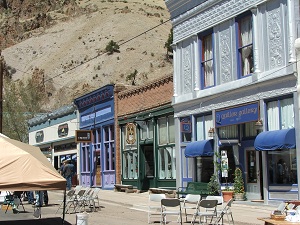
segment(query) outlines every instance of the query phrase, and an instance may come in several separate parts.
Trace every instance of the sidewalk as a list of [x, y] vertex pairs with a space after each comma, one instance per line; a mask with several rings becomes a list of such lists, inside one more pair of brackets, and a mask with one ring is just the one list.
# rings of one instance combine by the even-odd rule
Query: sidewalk
[[[117, 225], [147, 225], [148, 196], [149, 196], [148, 192], [140, 193], [133, 193], [115, 192], [112, 190], [100, 190], [99, 194], [100, 204], [100, 208], [95, 212], [88, 212], [88, 225], [100, 225], [104, 224]], [[264, 221], [257, 220], [258, 217], [269, 217], [271, 212], [278, 206], [265, 205], [261, 203], [246, 201], [236, 202], [235, 200], [232, 205], [232, 209], [235, 225], [263, 225]], [[62, 216], [61, 211], [56, 214], [56, 212], [63, 198], [63, 191], [48, 191], [49, 199], [49, 206], [42, 207], [42, 218], [55, 218]], [[11, 211], [7, 213], [1, 210], [0, 217], [0, 221], [8, 221], [16, 220], [33, 219], [33, 207], [25, 202], [24, 205], [26, 211], [25, 213], [20, 211], [20, 214], [13, 214]], [[75, 225], [77, 215], [75, 212], [70, 214], [66, 214], [65, 219], [68, 224]], [[228, 224], [225, 217], [224, 224]], [[191, 224], [185, 222], [183, 224]]]

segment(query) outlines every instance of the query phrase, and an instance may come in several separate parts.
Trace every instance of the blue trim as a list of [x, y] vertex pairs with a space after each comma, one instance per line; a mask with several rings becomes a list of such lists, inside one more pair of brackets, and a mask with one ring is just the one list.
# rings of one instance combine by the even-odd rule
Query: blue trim
[[258, 150], [262, 151], [267, 150], [290, 149], [295, 149], [296, 147], [295, 132], [295, 128], [290, 128], [292, 129], [285, 129], [273, 131], [268, 131], [260, 133], [256, 138], [254, 144], [255, 149]]
[[187, 145], [185, 149], [185, 157], [190, 157], [207, 156], [213, 156], [214, 152], [213, 147], [213, 139], [208, 139], [210, 140], [205, 140], [192, 142]]

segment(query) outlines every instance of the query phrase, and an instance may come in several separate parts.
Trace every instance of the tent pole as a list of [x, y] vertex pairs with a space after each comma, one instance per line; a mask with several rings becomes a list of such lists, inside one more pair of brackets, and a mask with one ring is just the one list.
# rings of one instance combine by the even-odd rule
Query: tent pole
[[66, 224], [64, 223], [65, 221], [65, 214], [66, 200], [66, 188], [64, 191], [63, 207], [63, 216], [62, 225]]

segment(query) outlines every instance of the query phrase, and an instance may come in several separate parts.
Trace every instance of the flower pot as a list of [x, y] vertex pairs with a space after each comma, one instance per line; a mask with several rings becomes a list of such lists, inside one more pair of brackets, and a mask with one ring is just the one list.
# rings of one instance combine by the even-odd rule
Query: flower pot
[[233, 199], [233, 193], [235, 192], [231, 191], [222, 191], [223, 198], [224, 202], [228, 202], [232, 197]]
[[235, 193], [234, 196], [235, 201], [244, 201], [244, 193]]

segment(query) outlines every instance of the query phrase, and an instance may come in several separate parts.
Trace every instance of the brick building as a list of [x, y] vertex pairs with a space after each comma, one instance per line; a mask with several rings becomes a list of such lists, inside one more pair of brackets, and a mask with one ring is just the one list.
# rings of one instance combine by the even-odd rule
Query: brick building
[[116, 127], [116, 183], [129, 184], [140, 190], [147, 190], [152, 187], [176, 187], [175, 147], [174, 124], [173, 109], [171, 105], [173, 93], [173, 76], [169, 75], [151, 82], [145, 85], [121, 91], [116, 85], [115, 92], [115, 115], [115, 119], [119, 121]]

